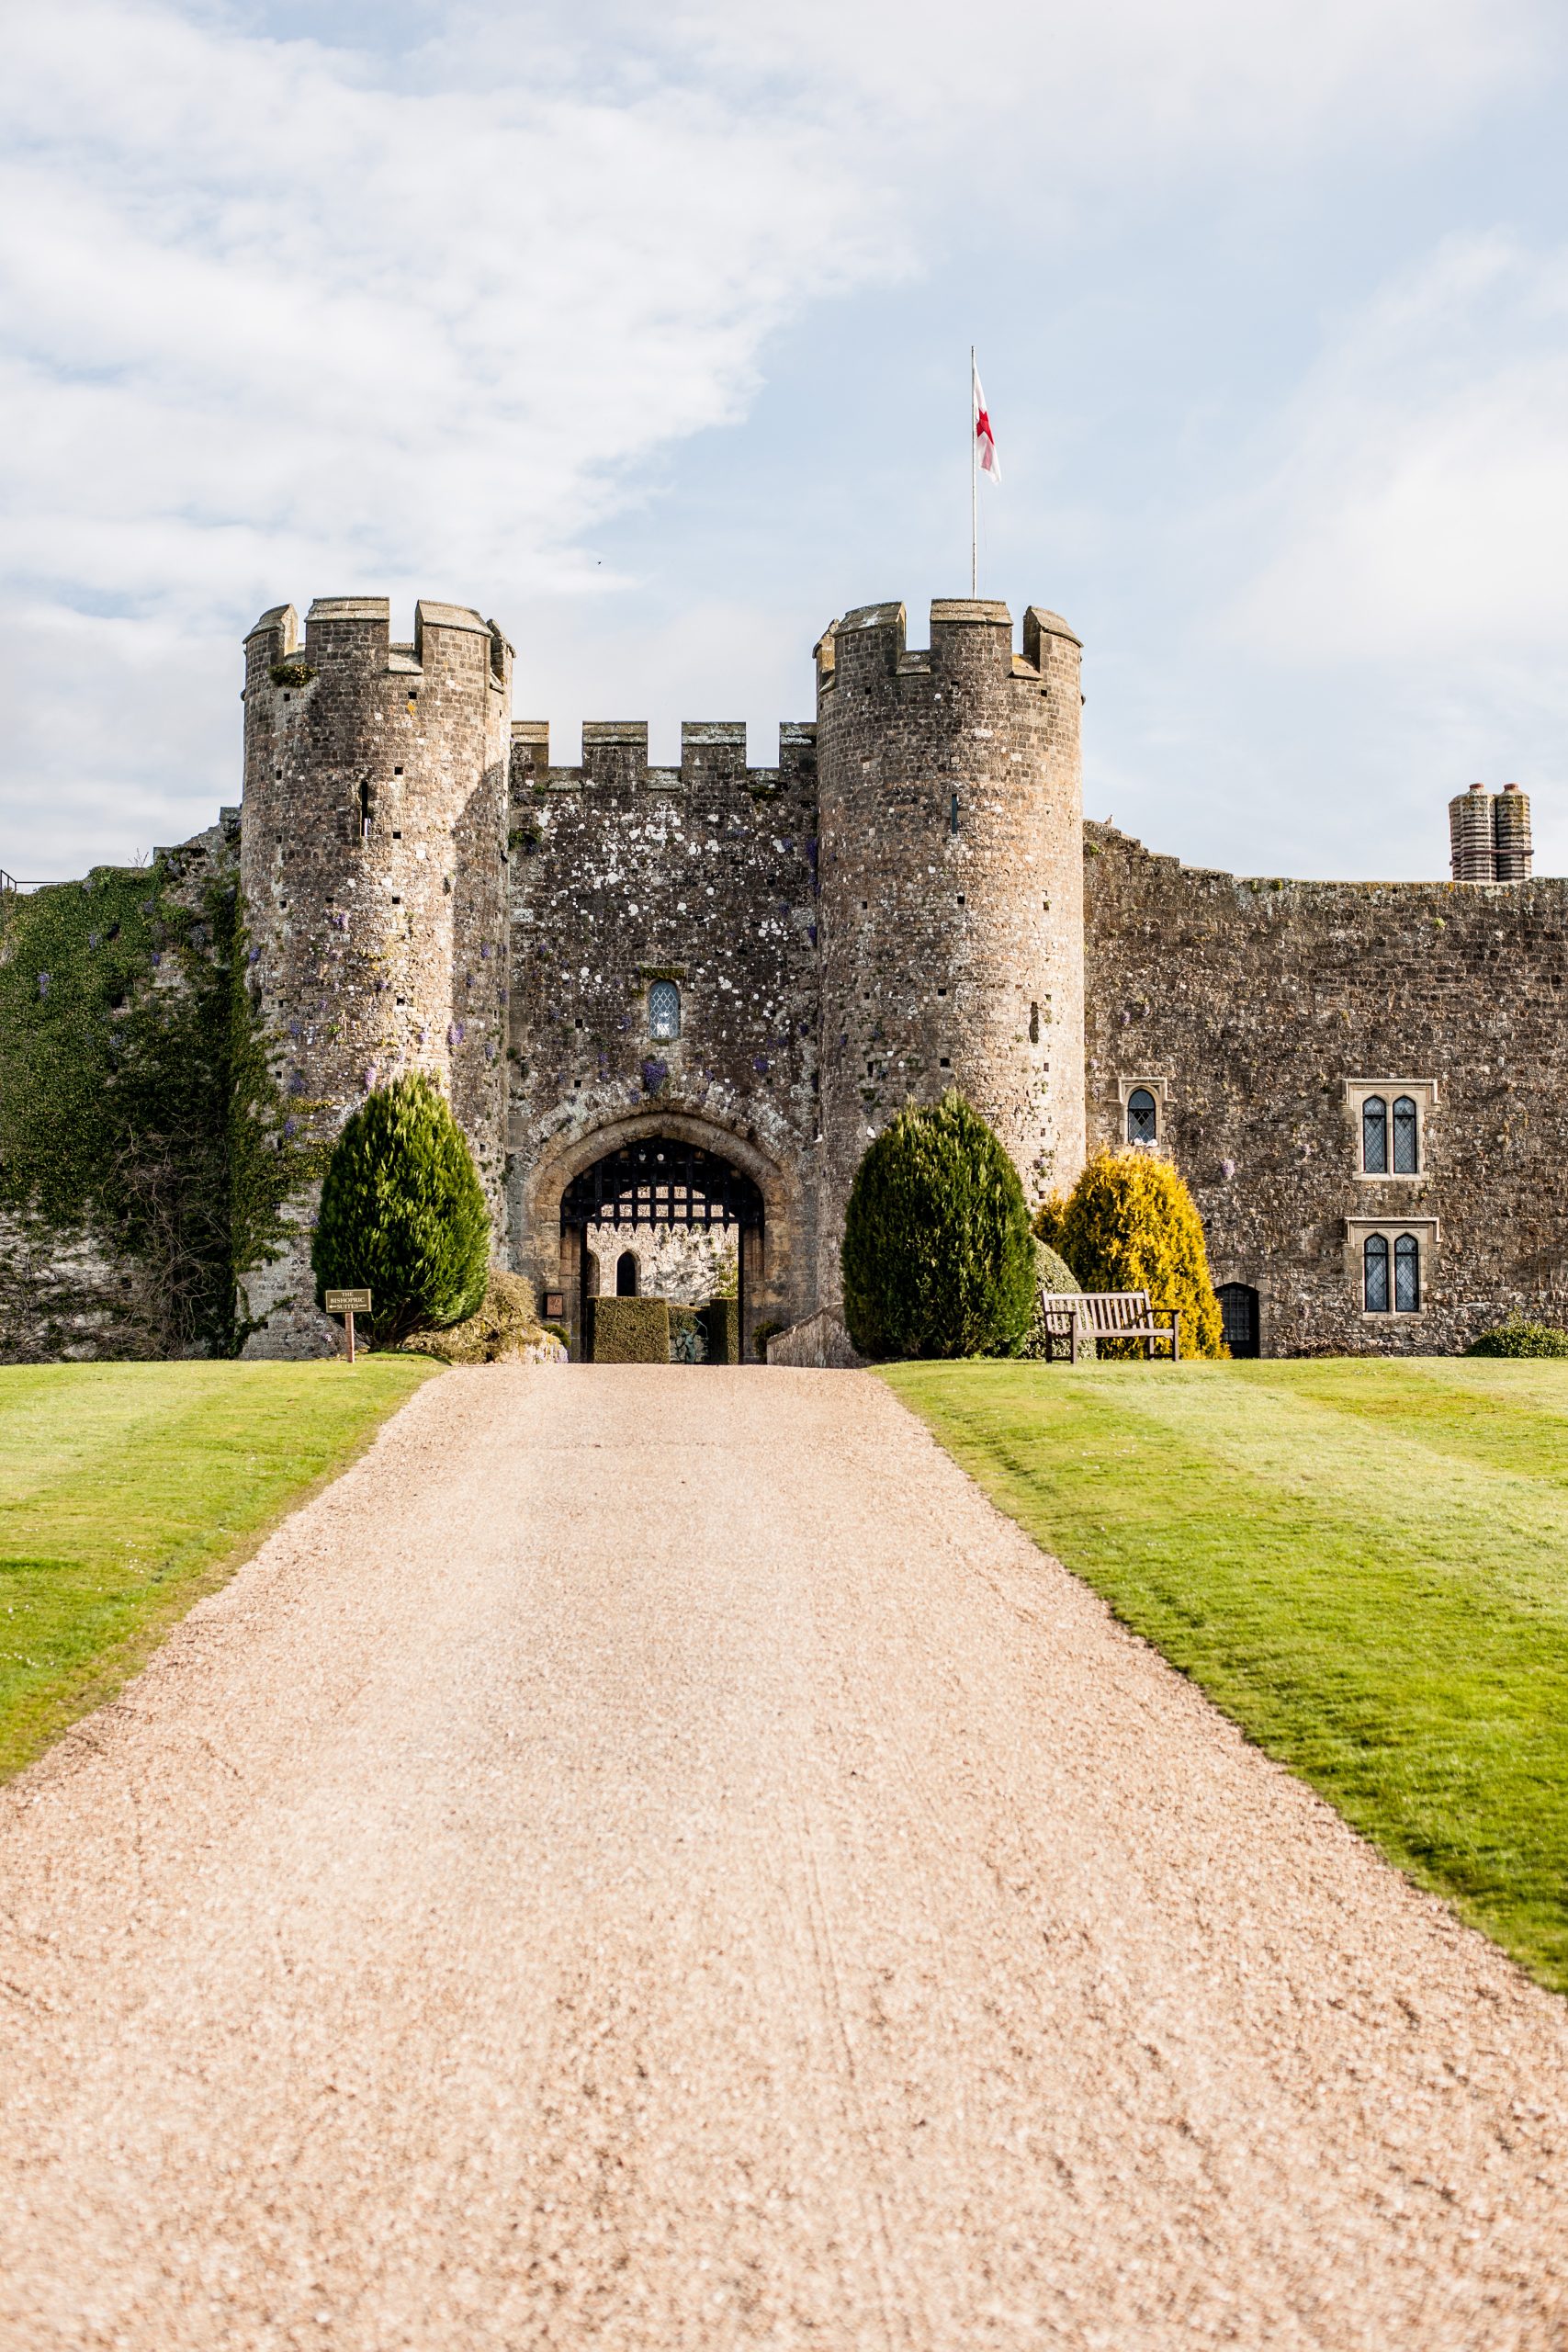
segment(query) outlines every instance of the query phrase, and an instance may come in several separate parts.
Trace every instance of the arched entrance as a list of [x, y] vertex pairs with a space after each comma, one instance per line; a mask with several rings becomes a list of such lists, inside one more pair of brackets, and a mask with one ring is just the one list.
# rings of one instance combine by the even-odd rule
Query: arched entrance
[[[608, 1226], [615, 1229], [662, 1226], [710, 1231], [727, 1227], [736, 1228], [739, 1326], [745, 1332], [747, 1267], [751, 1236], [760, 1243], [764, 1217], [763, 1195], [754, 1178], [712, 1149], [678, 1137], [655, 1133], [625, 1142], [574, 1175], [561, 1196], [560, 1218], [563, 1234], [575, 1228], [581, 1241], [588, 1227]], [[591, 1252], [581, 1245], [578, 1331], [586, 1328]]]
[[1255, 1287], [1238, 1283], [1228, 1283], [1218, 1286], [1216, 1295], [1222, 1312], [1224, 1338], [1234, 1359], [1258, 1358], [1260, 1353], [1259, 1294]]

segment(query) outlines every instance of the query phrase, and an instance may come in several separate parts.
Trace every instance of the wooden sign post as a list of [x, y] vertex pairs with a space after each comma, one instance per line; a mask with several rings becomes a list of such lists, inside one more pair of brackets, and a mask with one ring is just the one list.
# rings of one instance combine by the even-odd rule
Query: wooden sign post
[[342, 1314], [345, 1319], [347, 1341], [347, 1359], [351, 1367], [355, 1362], [355, 1316], [357, 1311], [369, 1315], [371, 1308], [371, 1293], [368, 1288], [328, 1290], [324, 1297], [325, 1310], [332, 1315]]

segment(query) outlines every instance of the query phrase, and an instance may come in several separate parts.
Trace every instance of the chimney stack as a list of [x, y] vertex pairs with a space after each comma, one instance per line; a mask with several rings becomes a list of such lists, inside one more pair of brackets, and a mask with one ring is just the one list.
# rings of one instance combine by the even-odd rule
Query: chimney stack
[[1533, 862], [1529, 801], [1517, 783], [1509, 783], [1493, 802], [1495, 877], [1498, 882], [1519, 882], [1530, 878]]
[[1457, 882], [1493, 882], [1496, 877], [1494, 842], [1492, 801], [1482, 783], [1472, 783], [1468, 792], [1455, 797], [1449, 804], [1452, 878]]

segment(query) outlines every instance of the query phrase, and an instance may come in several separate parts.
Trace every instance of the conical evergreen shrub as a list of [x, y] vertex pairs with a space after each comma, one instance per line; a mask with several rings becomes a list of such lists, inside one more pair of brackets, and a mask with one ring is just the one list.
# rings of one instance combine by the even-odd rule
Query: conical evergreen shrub
[[1015, 1351], [1029, 1329], [1036, 1295], [1034, 1253], [1022, 1188], [1015, 1167], [987, 1123], [953, 1091], [939, 1103], [899, 1113], [863, 1154], [850, 1196], [841, 1256], [845, 1316], [851, 1337], [863, 1354], [874, 1358], [953, 1358]]
[[377, 1341], [390, 1345], [417, 1329], [446, 1329], [475, 1314], [486, 1295], [491, 1236], [488, 1211], [470, 1152], [444, 1097], [428, 1078], [411, 1074], [372, 1093], [345, 1124], [333, 1153], [323, 1183], [311, 1254], [319, 1302], [328, 1288], [367, 1286], [372, 1291], [372, 1329]]
[[[1180, 1308], [1182, 1357], [1219, 1357], [1225, 1354], [1221, 1310], [1211, 1281], [1201, 1220], [1182, 1177], [1168, 1160], [1150, 1149], [1102, 1150], [1089, 1160], [1070, 1193], [1045, 1202], [1033, 1221], [1035, 1234], [1060, 1252], [1086, 1291], [1146, 1290], [1153, 1304]], [[1100, 1354], [1142, 1352], [1142, 1343], [1100, 1342]]]

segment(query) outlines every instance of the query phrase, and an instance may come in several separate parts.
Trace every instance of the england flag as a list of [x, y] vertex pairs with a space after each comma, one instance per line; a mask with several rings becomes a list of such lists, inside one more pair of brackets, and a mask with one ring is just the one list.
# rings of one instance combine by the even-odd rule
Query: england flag
[[994, 433], [986, 405], [982, 384], [972, 360], [972, 385], [975, 436], [979, 470], [999, 482], [999, 464]]

